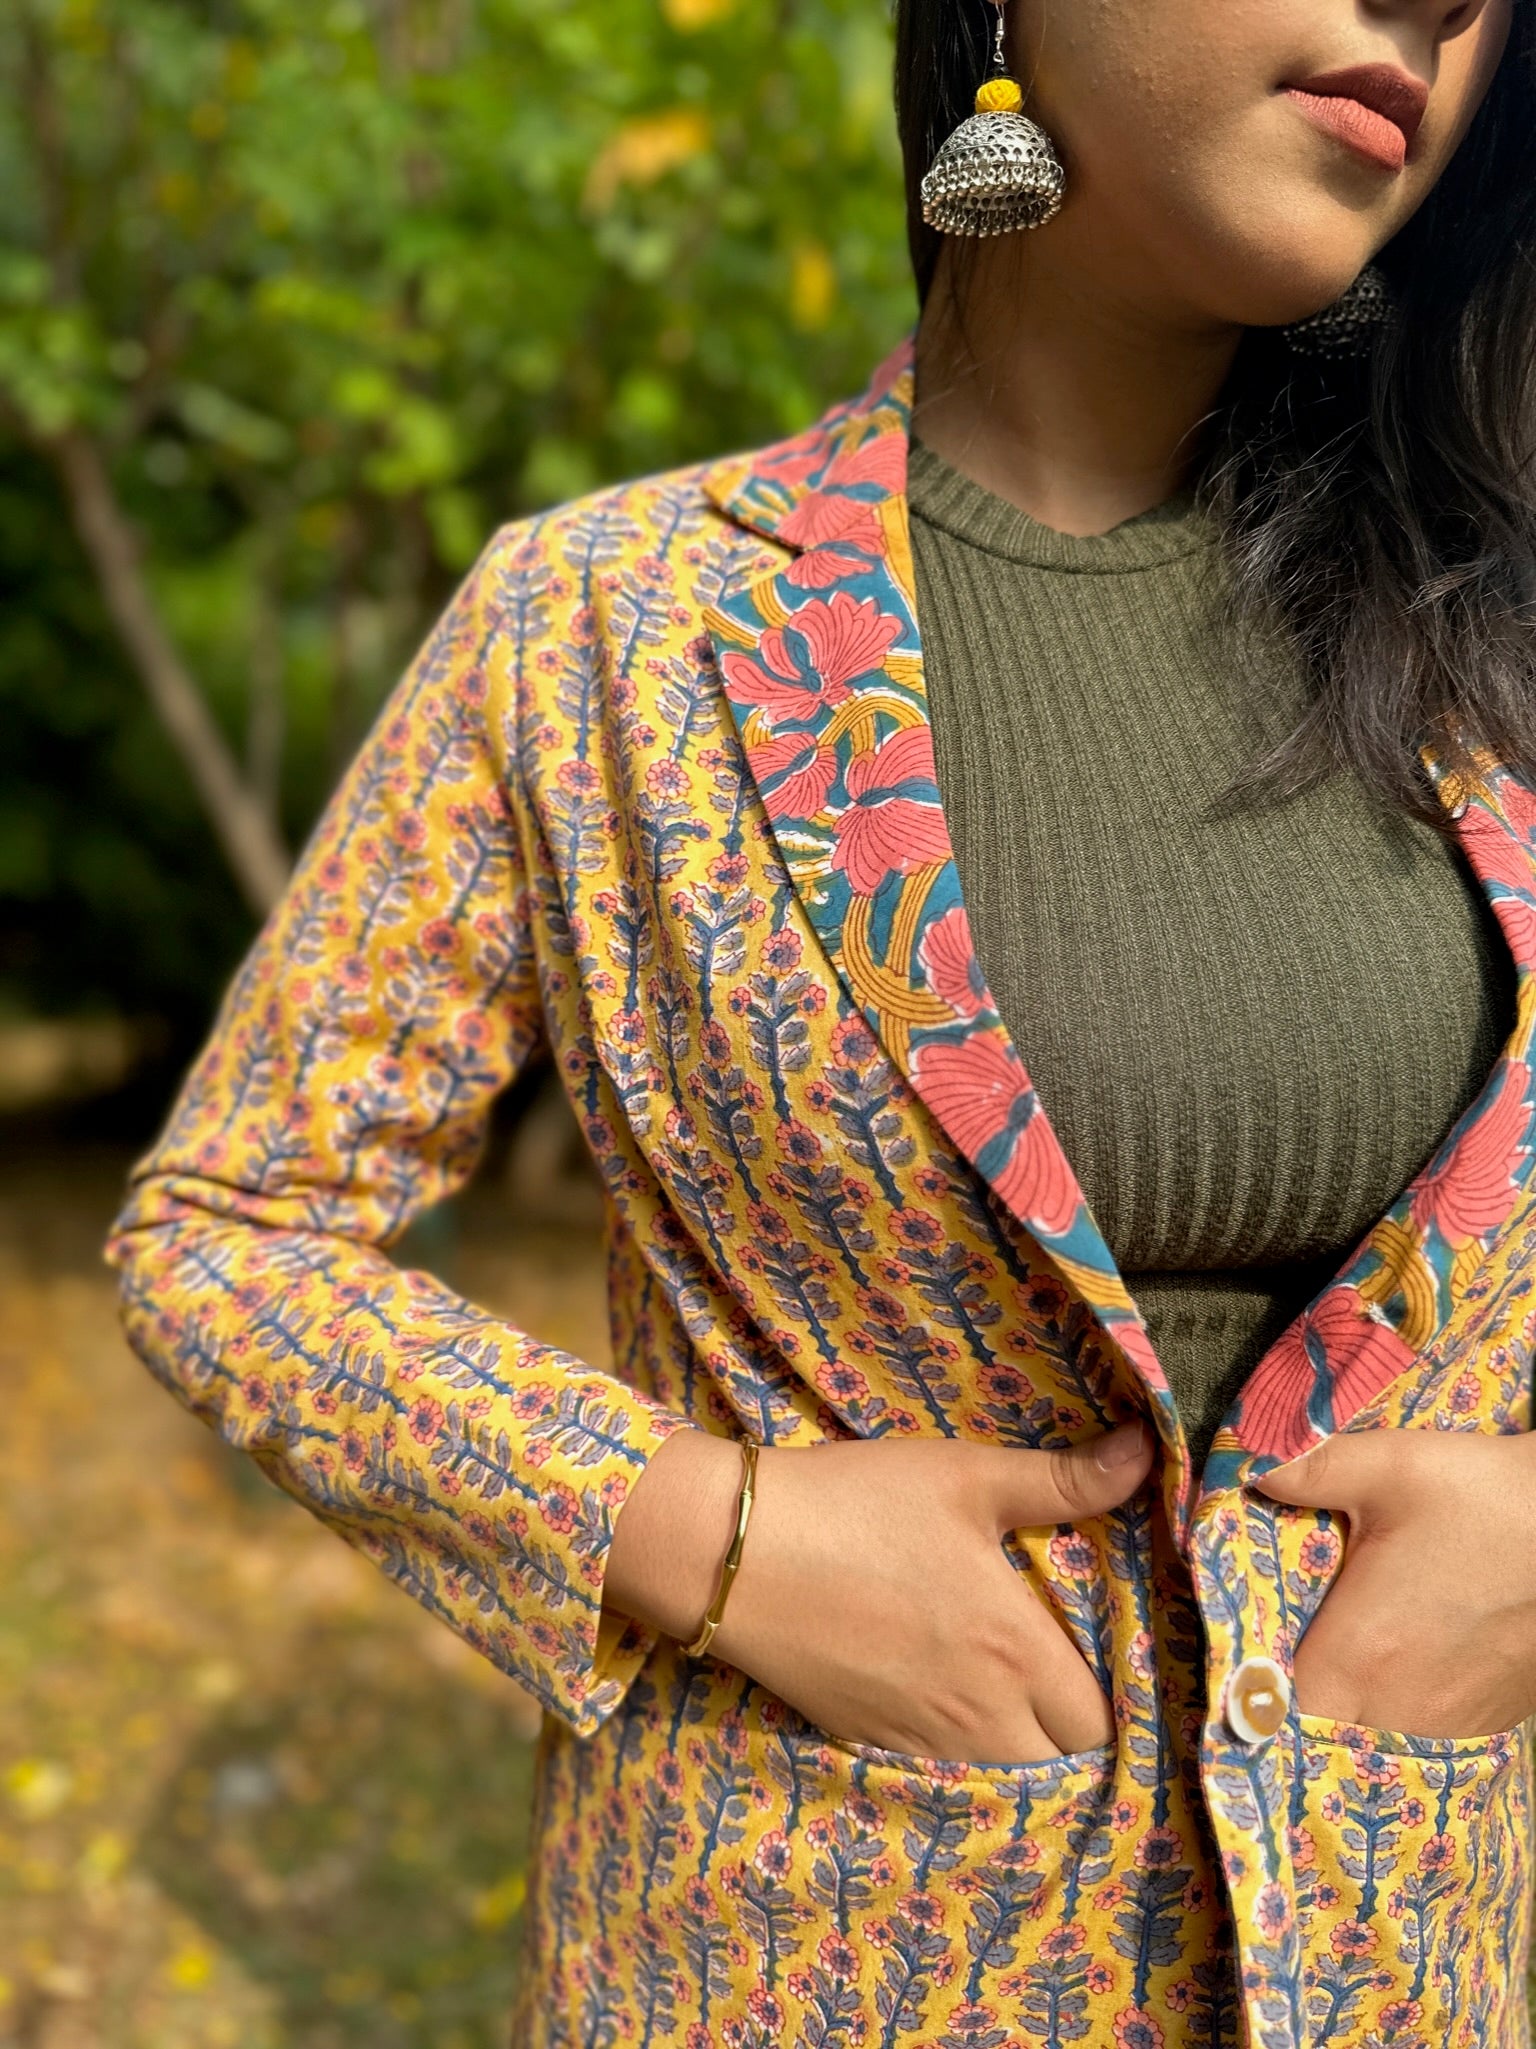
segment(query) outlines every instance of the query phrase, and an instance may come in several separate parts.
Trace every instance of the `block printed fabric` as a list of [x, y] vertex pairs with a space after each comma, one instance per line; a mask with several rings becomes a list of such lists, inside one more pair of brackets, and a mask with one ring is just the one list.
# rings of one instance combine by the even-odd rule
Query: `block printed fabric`
[[[545, 1706], [516, 2043], [520, 2049], [842, 2049], [1011, 2049], [1081, 2042], [1123, 2049], [1512, 2049], [1525, 2043], [1531, 1788], [1528, 1730], [1434, 1742], [1290, 1714], [1275, 1739], [1245, 1745], [1223, 1717], [1226, 1679], [1245, 1657], [1289, 1659], [1342, 1560], [1331, 1517], [1269, 1503], [1248, 1481], [1340, 1429], [1528, 1430], [1536, 1239], [1532, 1053], [1536, 951], [1536, 791], [1491, 760], [1470, 787], [1428, 764], [1520, 970], [1516, 1028], [1480, 1093], [1431, 1160], [1258, 1366], [1198, 1479], [1149, 1338], [978, 970], [936, 781], [904, 497], [913, 354], [909, 335], [859, 397], [773, 447], [623, 484], [507, 526], [493, 537], [381, 715], [236, 980], [161, 1139], [140, 1166], [112, 1242], [131, 1342], [173, 1393]], [[1047, 1763], [971, 1766], [838, 1743], [734, 1669], [599, 1618], [606, 1550], [627, 1492], [667, 1433], [690, 1425], [785, 1446], [903, 1431], [1048, 1448], [1142, 1412], [1161, 1440], [1157, 1477], [1129, 1506], [1083, 1526], [1019, 1532], [1015, 1556], [1113, 1696], [1117, 1741]], [[385, 1246], [471, 1170], [496, 1093], [547, 1049], [605, 1185], [612, 1372], [541, 1343], [386, 1257]]]

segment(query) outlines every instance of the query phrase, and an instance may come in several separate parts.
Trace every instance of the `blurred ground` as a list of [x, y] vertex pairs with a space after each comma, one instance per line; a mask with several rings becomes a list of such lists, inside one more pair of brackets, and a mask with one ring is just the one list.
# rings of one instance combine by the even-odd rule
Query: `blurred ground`
[[[0, 1218], [0, 2049], [428, 2049], [505, 2045], [518, 1930], [533, 1712], [524, 1697], [177, 1406], [124, 1348], [99, 1247], [132, 1153], [117, 1147], [14, 1141], [5, 1135]], [[559, 1180], [560, 1122], [537, 1109], [525, 1123], [525, 1162], [555, 1193], [536, 1219], [508, 1193], [506, 1158], [449, 1212], [419, 1227], [411, 1256], [554, 1343], [606, 1358], [598, 1231], [579, 1181]]]
[[[123, 1146], [31, 1141], [0, 1129], [0, 1816], [0, 2049], [504, 2049], [518, 1937], [533, 1713], [524, 1697], [180, 1409], [123, 1347], [99, 1247], [133, 1153]], [[403, 1254], [545, 1338], [598, 1361], [607, 1357], [597, 1212], [559, 1095], [546, 1082], [525, 1099], [468, 1194], [418, 1227]]]

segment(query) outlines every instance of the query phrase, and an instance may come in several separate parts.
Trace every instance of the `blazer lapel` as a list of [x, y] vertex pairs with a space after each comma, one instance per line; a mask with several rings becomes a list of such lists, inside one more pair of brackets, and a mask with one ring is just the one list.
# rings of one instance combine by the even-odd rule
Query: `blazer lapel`
[[1342, 1429], [1436, 1342], [1520, 1209], [1531, 1202], [1536, 1139], [1536, 1077], [1533, 1073], [1536, 992], [1536, 793], [1496, 761], [1485, 760], [1475, 782], [1445, 773], [1427, 748], [1422, 756], [1466, 856], [1496, 915], [1518, 973], [1516, 1014], [1509, 1038], [1478, 1094], [1419, 1173], [1355, 1248], [1334, 1278], [1291, 1324], [1259, 1362], [1218, 1434], [1203, 1476], [1202, 1500], [1304, 1452], [1323, 1437]]
[[[785, 443], [710, 466], [706, 491], [739, 524], [778, 543], [782, 559], [727, 586], [705, 614], [733, 716], [790, 881], [847, 991], [910, 1086], [1127, 1357], [1172, 1457], [1164, 1491], [1181, 1542], [1188, 1527], [1193, 1482], [1172, 1396], [1145, 1327], [980, 972], [937, 785], [905, 499], [914, 348], [910, 334], [875, 374], [866, 392]], [[1426, 763], [1521, 971], [1517, 1024], [1484, 1088], [1423, 1169], [1261, 1360], [1222, 1427], [1202, 1477], [1202, 1501], [1293, 1455], [1346, 1423], [1432, 1344], [1530, 1188], [1535, 1141], [1536, 795], [1496, 763], [1473, 785], [1442, 774], [1427, 751]]]
[[917, 619], [906, 498], [907, 451], [913, 377], [910, 335], [856, 401], [835, 408], [809, 431], [761, 454], [715, 464], [705, 480], [712, 499], [741, 524], [782, 544], [784, 560], [727, 588], [705, 613], [733, 716], [789, 879], [847, 991], [910, 1086], [1125, 1353], [1149, 1395], [1164, 1441], [1182, 1449], [1171, 1395], [1136, 1308], [985, 984], [975, 953], [937, 782]]

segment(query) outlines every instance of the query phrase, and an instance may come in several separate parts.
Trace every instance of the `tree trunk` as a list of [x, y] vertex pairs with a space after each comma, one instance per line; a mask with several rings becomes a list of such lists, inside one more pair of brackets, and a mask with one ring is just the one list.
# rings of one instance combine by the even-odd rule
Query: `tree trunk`
[[99, 448], [81, 428], [72, 426], [47, 442], [62, 477], [76, 530], [92, 563], [110, 613], [157, 714], [185, 766], [246, 901], [263, 918], [280, 896], [289, 873], [290, 860], [272, 813], [242, 777], [234, 754], [170, 638], [143, 574], [136, 537], [116, 496]]

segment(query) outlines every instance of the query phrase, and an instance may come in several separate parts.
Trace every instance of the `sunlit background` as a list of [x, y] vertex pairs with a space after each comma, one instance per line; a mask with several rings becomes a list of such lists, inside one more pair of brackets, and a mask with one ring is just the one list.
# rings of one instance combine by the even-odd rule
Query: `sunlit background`
[[[474, 2049], [504, 2043], [522, 1897], [531, 1711], [520, 1694], [163, 1395], [121, 1345], [99, 1246], [124, 1181], [327, 789], [460, 574], [497, 524], [605, 481], [772, 438], [854, 389], [911, 322], [882, 0], [0, 0], [0, 1384], [0, 2049]], [[595, 1187], [550, 1072], [528, 1074], [502, 1106], [474, 1189], [415, 1227], [406, 1254], [553, 1344], [605, 1358]]]
[[[195, 2045], [472, 2049], [504, 2042], [517, 1939], [532, 1716], [523, 1696], [179, 1409], [123, 1349], [98, 1248], [123, 1182], [324, 795], [457, 579], [497, 524], [605, 481], [773, 438], [854, 389], [911, 322], [882, 0], [4, 0], [0, 42], [0, 1344], [0, 2049], [175, 2049]], [[551, 1343], [605, 1358], [595, 1190], [549, 1071], [527, 1075], [502, 1107], [476, 1187], [414, 1229], [407, 1253]]]

